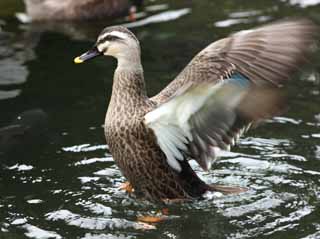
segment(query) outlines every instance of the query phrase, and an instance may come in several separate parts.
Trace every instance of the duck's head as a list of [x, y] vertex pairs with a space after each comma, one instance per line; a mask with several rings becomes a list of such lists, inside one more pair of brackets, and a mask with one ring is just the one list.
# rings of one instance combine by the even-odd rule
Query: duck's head
[[108, 27], [103, 30], [98, 37], [96, 42], [93, 48], [73, 60], [76, 63], [82, 63], [89, 60], [101, 55], [117, 57], [118, 63], [129, 63], [133, 60], [137, 61], [137, 57], [140, 61], [140, 45], [138, 40], [133, 33], [126, 28], [121, 26], [111, 26], [113, 27]]

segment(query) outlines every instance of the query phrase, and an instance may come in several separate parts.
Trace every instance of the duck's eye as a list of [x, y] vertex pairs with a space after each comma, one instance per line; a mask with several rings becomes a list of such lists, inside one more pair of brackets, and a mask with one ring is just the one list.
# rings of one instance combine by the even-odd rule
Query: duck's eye
[[107, 35], [105, 39], [106, 40], [108, 41], [121, 40], [121, 38], [117, 36], [111, 35]]

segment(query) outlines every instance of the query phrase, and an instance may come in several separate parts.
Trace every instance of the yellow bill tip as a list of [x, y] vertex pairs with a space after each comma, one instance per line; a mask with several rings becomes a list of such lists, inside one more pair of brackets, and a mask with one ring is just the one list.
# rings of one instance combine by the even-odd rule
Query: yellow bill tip
[[80, 57], [76, 57], [75, 59], [74, 57], [74, 63], [77, 64], [83, 63], [83, 60], [80, 59]]

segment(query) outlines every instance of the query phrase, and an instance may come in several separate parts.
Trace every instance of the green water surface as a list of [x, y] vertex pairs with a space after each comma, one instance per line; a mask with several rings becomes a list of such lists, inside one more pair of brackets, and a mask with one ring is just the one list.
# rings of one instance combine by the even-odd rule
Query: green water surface
[[[170, 219], [157, 225], [151, 231], [135, 221], [137, 216], [159, 210], [157, 206], [144, 203], [130, 197], [117, 188], [124, 180], [106, 148], [102, 125], [111, 93], [113, 71], [116, 63], [114, 59], [102, 58], [80, 65], [73, 64], [73, 58], [90, 48], [101, 29], [108, 25], [128, 23], [123, 17], [115, 20], [84, 23], [68, 23], [22, 24], [14, 17], [14, 13], [24, 11], [22, 1], [0, 0], [0, 128], [6, 128], [21, 113], [30, 110], [42, 111], [45, 116], [32, 130], [37, 136], [18, 137], [17, 142], [0, 160], [3, 165], [0, 170], [0, 238], [79, 238], [83, 239], [162, 238], [174, 239], [195, 238], [258, 238], [309, 239], [320, 238], [320, 103], [320, 51], [310, 60], [310, 64], [299, 74], [293, 76], [288, 91], [290, 110], [282, 116], [274, 118], [259, 128], [249, 132], [231, 152], [222, 156], [210, 172], [202, 172], [198, 166], [193, 165], [203, 179], [211, 183], [233, 184], [248, 187], [249, 191], [238, 196], [213, 194], [203, 201], [169, 207]], [[272, 21], [289, 17], [309, 17], [320, 24], [320, 1], [294, 0], [204, 0], [189, 1], [149, 0], [143, 11], [146, 15], [130, 26], [139, 39], [142, 47], [142, 58], [148, 89], [152, 96], [176, 76], [197, 52], [210, 43], [236, 31], [253, 27]]]

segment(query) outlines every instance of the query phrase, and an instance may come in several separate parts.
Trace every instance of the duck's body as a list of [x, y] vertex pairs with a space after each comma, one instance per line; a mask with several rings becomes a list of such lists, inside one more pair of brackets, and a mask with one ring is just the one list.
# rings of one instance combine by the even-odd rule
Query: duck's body
[[229, 149], [250, 124], [271, 116], [278, 112], [279, 98], [277, 92], [278, 85], [285, 81], [303, 61], [305, 54], [313, 40], [313, 36], [316, 28], [310, 21], [298, 20], [278, 23], [253, 30], [238, 33], [210, 45], [198, 54], [172, 83], [152, 99], [147, 97], [140, 56], [140, 48], [138, 40], [130, 31], [122, 27], [108, 27], [100, 35], [94, 48], [74, 60], [79, 63], [101, 54], [115, 56], [119, 62], [114, 75], [112, 94], [105, 121], [105, 136], [114, 159], [123, 174], [134, 188], [137, 195], [152, 201], [160, 201], [166, 199], [187, 199], [201, 197], [206, 191], [216, 189], [203, 182], [190, 167], [188, 160], [194, 158], [204, 170], [210, 169], [212, 163], [217, 157], [218, 149]]
[[24, 0], [25, 2], [27, 15], [31, 18], [31, 21], [38, 21], [55, 20], [59, 21], [72, 20], [89, 20], [107, 18], [119, 16], [128, 13], [130, 6], [130, 0], [62, 0]]
[[[113, 93], [109, 105], [105, 121], [105, 132], [106, 140], [112, 153], [114, 159], [124, 175], [128, 180], [135, 190], [136, 195], [141, 196], [149, 200], [183, 198], [200, 197], [205, 191], [206, 184], [200, 180], [197, 176], [190, 168], [188, 163], [185, 164], [185, 175], [180, 175], [171, 169], [166, 161], [166, 157], [157, 143], [156, 138], [152, 130], [146, 127], [143, 121], [146, 114], [156, 108], [157, 104], [147, 97], [145, 87], [142, 69], [135, 72], [130, 71], [126, 72], [124, 71], [118, 72], [116, 71], [114, 76]], [[193, 181], [194, 187], [185, 187], [186, 181]]]

